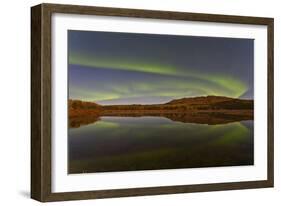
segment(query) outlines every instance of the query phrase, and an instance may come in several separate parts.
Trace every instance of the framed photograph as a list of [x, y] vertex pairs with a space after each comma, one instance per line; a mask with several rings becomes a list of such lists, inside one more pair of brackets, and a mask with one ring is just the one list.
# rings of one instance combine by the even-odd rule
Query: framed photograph
[[273, 18], [268, 18], [128, 9], [49, 4], [41, 4], [31, 8], [31, 93], [31, 126], [31, 197], [41, 202], [131, 196], [259, 188], [273, 187], [274, 178], [273, 157]]

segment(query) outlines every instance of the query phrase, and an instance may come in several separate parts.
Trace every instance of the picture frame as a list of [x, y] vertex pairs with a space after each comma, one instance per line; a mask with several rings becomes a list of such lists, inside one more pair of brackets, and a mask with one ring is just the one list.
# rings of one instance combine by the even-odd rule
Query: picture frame
[[[178, 12], [145, 10], [99, 7], [72, 5], [48, 4], [41, 4], [31, 8], [31, 198], [42, 202], [57, 201], [90, 199], [135, 196], [184, 193], [227, 190], [259, 188], [273, 187], [274, 183], [274, 115], [274, 90], [273, 86], [274, 36], [274, 20], [271, 18], [240, 16]], [[250, 25], [265, 27], [266, 33], [266, 51], [263, 51], [267, 54], [265, 71], [267, 82], [266, 98], [267, 107], [262, 109], [266, 110], [267, 120], [264, 124], [266, 127], [267, 137], [263, 137], [267, 144], [266, 149], [266, 178], [261, 180], [254, 180], [232, 181], [213, 183], [183, 184], [178, 184], [151, 186], [110, 189], [95, 189], [66, 191], [60, 192], [54, 192], [52, 188], [54, 183], [53, 168], [54, 170], [53, 156], [58, 154], [52, 154], [54, 143], [52, 139], [54, 123], [53, 93], [60, 85], [54, 83], [54, 70], [52, 61], [57, 58], [53, 55], [52, 49], [57, 42], [52, 39], [52, 33], [54, 30], [54, 23], [52, 18], [56, 14], [83, 16], [85, 18], [91, 18], [89, 16], [126, 18], [127, 21], [133, 22], [137, 19], [143, 19], [147, 22], [153, 20], [168, 20], [170, 26], [175, 21], [186, 22], [190, 22], [195, 25], [200, 22], [207, 23], [217, 23], [233, 25], [241, 25], [245, 27]]]

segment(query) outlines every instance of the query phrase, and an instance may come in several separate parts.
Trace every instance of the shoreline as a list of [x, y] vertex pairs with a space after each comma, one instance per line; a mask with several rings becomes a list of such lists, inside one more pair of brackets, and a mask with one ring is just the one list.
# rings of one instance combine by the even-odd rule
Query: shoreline
[[245, 120], [254, 120], [254, 104], [253, 100], [247, 100], [216, 96], [207, 96], [205, 97], [200, 97], [176, 99], [164, 104], [160, 104], [142, 105], [138, 104], [128, 105], [108, 105], [104, 106], [93, 102], [85, 102], [78, 100], [69, 100], [68, 105], [68, 111], [69, 125], [72, 129], [78, 127], [98, 121], [101, 116], [137, 117], [146, 116], [154, 116], [165, 117], [171, 120], [187, 123], [209, 124], [213, 125], [216, 124], [220, 124]]
[[178, 111], [170, 111], [148, 110], [123, 111], [109, 110], [101, 110], [97, 111], [93, 110], [83, 110], [81, 111], [77, 110], [73, 111], [72, 109], [69, 114], [69, 128], [77, 128], [81, 126], [93, 123], [99, 121], [102, 116], [107, 117], [105, 116], [128, 117], [140, 117], [145, 116], [160, 117], [164, 117], [174, 121], [186, 123], [193, 123], [213, 125], [218, 124], [223, 124], [233, 122], [248, 120], [254, 120], [254, 115], [253, 110], [202, 110]]

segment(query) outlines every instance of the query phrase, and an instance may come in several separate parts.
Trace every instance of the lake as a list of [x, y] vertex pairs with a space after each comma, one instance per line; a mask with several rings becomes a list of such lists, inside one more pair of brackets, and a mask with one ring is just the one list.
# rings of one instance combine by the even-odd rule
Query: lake
[[254, 147], [253, 120], [233, 122], [222, 124], [211, 124], [213, 125], [174, 121], [168, 118], [152, 116], [132, 117], [128, 117], [104, 116], [93, 122], [76, 128], [69, 128], [68, 133], [68, 173], [84, 173], [103, 172], [126, 171], [166, 169], [191, 168], [208, 167], [231, 166], [254, 165]]

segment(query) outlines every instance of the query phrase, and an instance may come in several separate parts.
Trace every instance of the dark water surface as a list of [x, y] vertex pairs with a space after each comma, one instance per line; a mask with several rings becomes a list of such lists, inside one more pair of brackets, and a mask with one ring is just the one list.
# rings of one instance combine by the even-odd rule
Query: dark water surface
[[254, 153], [253, 120], [214, 125], [178, 122], [164, 117], [101, 117], [99, 121], [76, 128], [69, 128], [68, 135], [68, 173], [81, 173], [123, 171], [142, 170], [165, 169], [228, 166], [253, 165], [254, 161]]

